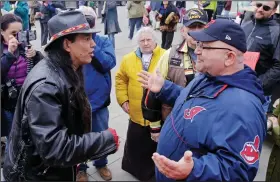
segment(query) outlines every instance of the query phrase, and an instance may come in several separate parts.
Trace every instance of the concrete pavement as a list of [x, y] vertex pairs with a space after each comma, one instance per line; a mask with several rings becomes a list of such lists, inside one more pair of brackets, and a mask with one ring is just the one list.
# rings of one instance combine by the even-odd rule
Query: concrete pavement
[[[112, 81], [111, 104], [109, 107], [110, 115], [110, 119], [109, 123], [110, 127], [115, 128], [120, 136], [121, 144], [118, 152], [108, 157], [108, 165], [112, 172], [113, 176], [113, 181], [138, 181], [135, 178], [121, 169], [121, 164], [123, 153], [123, 149], [125, 142], [128, 123], [128, 116], [123, 112], [121, 108], [117, 103], [115, 93], [115, 74], [120, 64], [122, 57], [126, 54], [130, 52], [137, 47], [136, 41], [128, 39], [129, 30], [128, 25], [128, 21], [125, 7], [118, 7], [118, 18], [122, 32], [115, 36], [116, 46], [117, 65], [112, 71]], [[272, 143], [267, 141], [263, 144], [263, 149], [260, 161], [260, 166], [259, 171], [255, 179], [257, 181], [264, 181], [266, 172], [267, 162], [270, 154]], [[102, 181], [102, 179], [99, 175], [94, 167], [93, 167], [91, 162], [88, 163], [89, 167], [88, 172], [90, 181]], [[32, 43], [36, 49], [40, 50], [40, 26], [38, 22], [36, 22], [36, 28], [38, 39]], [[176, 32], [173, 43], [175, 44], [180, 42], [181, 38], [178, 32]], [[99, 18], [97, 21], [97, 28], [103, 31], [101, 33], [102, 35], [104, 31], [103, 28], [104, 25], [100, 23], [101, 21]], [[162, 42], [161, 41], [161, 36], [160, 32], [157, 32], [158, 43]], [[187, 7], [191, 7], [193, 3], [187, 1]]]

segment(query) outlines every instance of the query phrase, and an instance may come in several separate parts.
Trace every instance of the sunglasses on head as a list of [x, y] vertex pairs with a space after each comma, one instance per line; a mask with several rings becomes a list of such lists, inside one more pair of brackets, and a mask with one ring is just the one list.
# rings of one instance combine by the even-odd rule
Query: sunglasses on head
[[256, 7], [258, 8], [263, 7], [264, 12], [265, 11], [268, 11], [272, 9], [270, 6], [264, 5], [261, 3], [256, 3]]

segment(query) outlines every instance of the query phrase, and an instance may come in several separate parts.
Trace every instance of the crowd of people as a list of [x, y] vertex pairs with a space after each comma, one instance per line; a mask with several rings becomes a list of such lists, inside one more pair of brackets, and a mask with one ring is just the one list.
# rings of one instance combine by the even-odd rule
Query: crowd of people
[[[137, 39], [137, 48], [123, 57], [115, 75], [111, 75], [111, 70], [116, 67], [115, 42], [115, 34], [122, 32], [118, 22], [117, 1], [77, 1], [69, 11], [66, 2], [58, 1], [28, 1], [1, 2], [1, 32], [1, 137], [7, 137], [6, 143], [1, 143], [2, 153], [5, 153], [2, 166], [5, 181], [88, 181], [87, 165], [90, 160], [102, 178], [107, 181], [112, 179], [112, 173], [107, 165], [107, 157], [118, 150], [120, 142], [116, 130], [109, 127], [109, 106], [111, 102], [112, 77], [115, 77], [115, 91], [118, 104], [129, 117], [127, 134], [121, 168], [141, 181], [172, 181], [176, 180], [199, 181], [253, 181], [259, 168], [262, 145], [267, 135], [272, 135], [275, 141], [269, 161], [265, 180], [275, 182], [280, 180], [280, 57], [280, 23], [277, 10], [280, 4], [276, 1], [241, 2], [240, 7], [249, 2], [254, 11], [248, 13], [244, 10], [236, 15], [243, 21], [234, 21], [230, 19], [231, 1], [207, 1], [196, 1], [194, 7], [186, 7], [186, 1], [150, 1], [128, 1], [126, 5], [129, 24], [129, 32], [128, 39]], [[40, 23], [42, 52], [34, 49], [29, 40], [21, 42], [22, 38], [28, 36], [34, 25], [37, 19]], [[246, 64], [248, 52], [258, 55], [255, 67]], [[172, 43], [179, 24], [183, 24], [180, 32], [182, 41], [176, 46]], [[97, 18], [102, 18], [105, 37], [96, 28]], [[161, 45], [156, 38], [156, 30], [161, 31]]]

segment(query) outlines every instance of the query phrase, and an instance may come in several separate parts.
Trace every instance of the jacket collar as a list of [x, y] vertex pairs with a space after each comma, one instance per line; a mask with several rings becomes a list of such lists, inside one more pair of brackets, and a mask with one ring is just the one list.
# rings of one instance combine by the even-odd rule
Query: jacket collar
[[228, 88], [228, 85], [221, 82], [218, 82], [213, 79], [212, 79], [206, 75], [202, 75], [200, 79], [193, 85], [190, 92], [189, 97], [203, 97], [207, 98], [214, 99], [221, 93]]
[[50, 58], [46, 56], [44, 59], [46, 59], [46, 61], [50, 63], [53, 68], [53, 71], [57, 72], [61, 77], [61, 78], [65, 84], [68, 89], [70, 89], [74, 86], [69, 82], [69, 80], [63, 70], [59, 67], [58, 68], [55, 64], [54, 65], [52, 61], [50, 61]]

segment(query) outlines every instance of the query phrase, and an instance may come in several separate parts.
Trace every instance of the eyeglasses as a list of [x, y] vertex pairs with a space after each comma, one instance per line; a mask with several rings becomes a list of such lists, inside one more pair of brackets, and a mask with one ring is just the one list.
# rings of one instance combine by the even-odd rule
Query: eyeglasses
[[266, 11], [270, 11], [272, 8], [270, 6], [264, 5], [261, 3], [256, 3], [256, 7], [258, 8], [263, 7], [263, 10]]
[[203, 42], [197, 42], [196, 44], [196, 48], [198, 48], [202, 50], [205, 49], [216, 49], [225, 50], [234, 51], [228, 48], [223, 48], [215, 47], [211, 47], [203, 46]]

